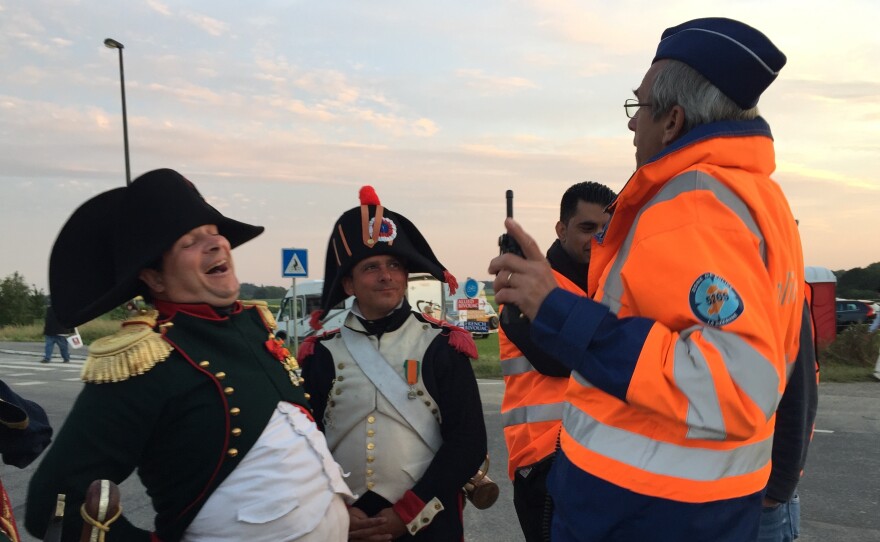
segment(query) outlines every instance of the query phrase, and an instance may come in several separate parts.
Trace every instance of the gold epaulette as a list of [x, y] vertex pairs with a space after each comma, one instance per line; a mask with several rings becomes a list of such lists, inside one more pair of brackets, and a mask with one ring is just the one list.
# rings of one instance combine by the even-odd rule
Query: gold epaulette
[[158, 311], [151, 310], [139, 315], [125, 320], [117, 333], [98, 339], [90, 345], [87, 359], [82, 370], [81, 378], [84, 382], [95, 383], [103, 383], [124, 381], [131, 377], [143, 374], [151, 369], [158, 363], [166, 360], [174, 348], [161, 338], [161, 334], [153, 330], [157, 323]]
[[269, 309], [266, 301], [256, 300], [242, 300], [241, 303], [244, 307], [253, 306], [258, 310], [264, 322], [270, 331], [274, 331], [277, 326], [276, 320]]

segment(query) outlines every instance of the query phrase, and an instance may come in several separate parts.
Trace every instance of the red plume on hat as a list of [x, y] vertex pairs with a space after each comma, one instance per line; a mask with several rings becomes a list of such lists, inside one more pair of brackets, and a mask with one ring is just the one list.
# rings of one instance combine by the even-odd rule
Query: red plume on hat
[[380, 201], [373, 187], [368, 185], [364, 185], [359, 192], [360, 205], [369, 205], [378, 206], [380, 205]]
[[[417, 227], [404, 216], [383, 206], [374, 188], [368, 185], [359, 190], [360, 205], [343, 213], [333, 226], [326, 254], [324, 280], [324, 288], [322, 294], [322, 317], [331, 308], [347, 297], [342, 286], [342, 279], [350, 274], [352, 267], [358, 262], [369, 257], [381, 255], [393, 255], [405, 260], [408, 273], [428, 273], [440, 281], [448, 284], [453, 294], [457, 285], [455, 279], [439, 261]], [[313, 318], [313, 325], [320, 323]]]

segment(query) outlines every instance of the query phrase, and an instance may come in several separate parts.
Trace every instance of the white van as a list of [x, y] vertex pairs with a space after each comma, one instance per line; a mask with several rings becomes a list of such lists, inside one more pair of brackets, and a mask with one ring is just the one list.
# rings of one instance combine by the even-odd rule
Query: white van
[[[324, 281], [320, 279], [296, 283], [296, 302], [293, 304], [293, 287], [289, 288], [284, 298], [281, 302], [276, 318], [278, 329], [285, 331], [291, 340], [295, 337], [299, 337], [299, 341], [316, 333], [310, 326], [311, 313], [321, 308], [321, 297]], [[329, 310], [323, 323], [323, 329], [333, 329], [341, 327], [352, 305], [354, 298], [349, 297]]]
[[[418, 273], [410, 275], [407, 297], [413, 310], [421, 312], [439, 320], [444, 320], [472, 332], [475, 338], [483, 338], [492, 333], [497, 333], [499, 322], [498, 316], [493, 306], [487, 302], [482, 282], [469, 279], [454, 295], [450, 295], [448, 286], [428, 274]], [[276, 315], [278, 329], [286, 331], [289, 338], [299, 337], [299, 341], [323, 330], [331, 330], [341, 327], [352, 305], [354, 298], [350, 296], [329, 311], [320, 330], [313, 330], [310, 325], [310, 314], [321, 307], [321, 297], [324, 281], [320, 279], [296, 283], [296, 302], [293, 304], [293, 288], [289, 288]]]
[[455, 294], [450, 294], [449, 287], [428, 274], [414, 274], [409, 276], [408, 299], [414, 310], [427, 314], [438, 320], [445, 320], [472, 333], [475, 338], [485, 338], [491, 333], [497, 333], [499, 325], [499, 318], [493, 306], [486, 299], [483, 282], [469, 278], [458, 288]]

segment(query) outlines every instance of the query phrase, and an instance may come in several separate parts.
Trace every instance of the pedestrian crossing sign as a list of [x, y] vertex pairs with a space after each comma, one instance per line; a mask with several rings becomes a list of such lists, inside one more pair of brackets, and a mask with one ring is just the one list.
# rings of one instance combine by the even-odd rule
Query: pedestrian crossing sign
[[282, 248], [282, 277], [308, 277], [308, 249]]

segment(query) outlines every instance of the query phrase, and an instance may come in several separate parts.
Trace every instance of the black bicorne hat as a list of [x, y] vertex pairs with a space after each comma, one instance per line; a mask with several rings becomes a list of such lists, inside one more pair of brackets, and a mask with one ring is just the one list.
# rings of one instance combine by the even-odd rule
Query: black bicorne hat
[[405, 217], [382, 206], [372, 186], [363, 186], [359, 193], [361, 205], [344, 212], [334, 225], [328, 245], [326, 257], [321, 312], [312, 316], [312, 327], [320, 327], [317, 322], [331, 308], [347, 297], [342, 284], [342, 279], [349, 275], [354, 265], [361, 260], [377, 255], [392, 255], [405, 259], [408, 273], [424, 272], [449, 285], [450, 291], [454, 293], [458, 286], [456, 280], [437, 259], [428, 243], [416, 227]]
[[87, 201], [74, 212], [62, 228], [52, 249], [49, 270], [50, 293], [53, 307], [60, 322], [69, 327], [80, 325], [145, 292], [147, 287], [138, 278], [139, 272], [156, 261], [182, 236], [194, 228], [208, 224], [216, 225], [220, 234], [227, 238], [233, 248], [246, 242], [263, 232], [264, 228], [229, 219], [206, 202], [193, 184], [177, 172], [170, 169], [158, 169], [140, 176], [129, 185], [102, 193]]

